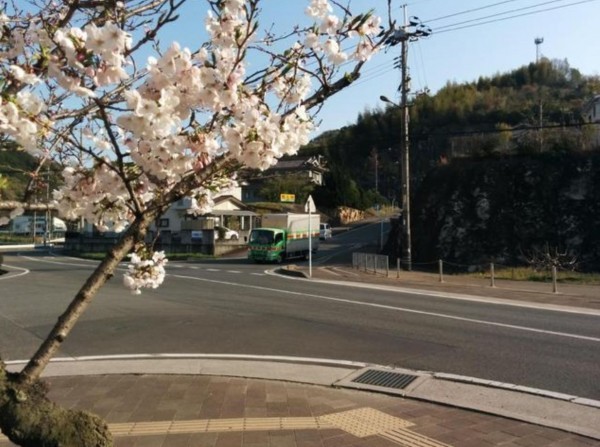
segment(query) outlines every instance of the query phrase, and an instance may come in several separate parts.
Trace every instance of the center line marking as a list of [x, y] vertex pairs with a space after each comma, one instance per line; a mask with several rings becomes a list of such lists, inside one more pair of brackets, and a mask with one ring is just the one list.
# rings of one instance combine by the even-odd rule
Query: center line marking
[[280, 289], [244, 284], [193, 277], [182, 275], [177, 275], [171, 274], [170, 276], [185, 279], [208, 282], [232, 286], [268, 291], [283, 294], [308, 297], [323, 300], [361, 306], [383, 309], [429, 316], [459, 321], [523, 331], [576, 339], [590, 341], [600, 343], [600, 338], [541, 329], [477, 319], [468, 318], [433, 312], [423, 311], [412, 309], [381, 304], [353, 301], [348, 299], [338, 298]]

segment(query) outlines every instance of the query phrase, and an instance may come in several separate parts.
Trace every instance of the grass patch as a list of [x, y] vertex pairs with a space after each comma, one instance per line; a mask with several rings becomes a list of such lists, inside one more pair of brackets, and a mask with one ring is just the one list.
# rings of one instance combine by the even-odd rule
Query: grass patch
[[103, 260], [106, 255], [106, 253], [91, 253], [93, 252], [88, 253], [68, 252], [64, 252], [70, 256], [76, 257], [84, 259], [95, 260]]
[[[524, 281], [545, 282], [552, 282], [552, 275], [551, 271], [536, 271], [528, 267], [505, 267], [495, 269], [495, 279], [506, 280]], [[557, 271], [557, 282], [567, 284], [587, 284], [591, 285], [600, 284], [600, 273], [586, 273], [571, 271]], [[491, 278], [490, 271], [475, 273], [470, 275], [482, 278]]]
[[[0, 244], [10, 245], [14, 244], [19, 245], [26, 244], [30, 244], [34, 243], [33, 236], [20, 236], [12, 234], [0, 234]], [[35, 239], [35, 243], [42, 243], [44, 238], [38, 235]]]
[[206, 254], [198, 253], [166, 253], [167, 259], [172, 260], [194, 260], [211, 259], [215, 259], [215, 256]]

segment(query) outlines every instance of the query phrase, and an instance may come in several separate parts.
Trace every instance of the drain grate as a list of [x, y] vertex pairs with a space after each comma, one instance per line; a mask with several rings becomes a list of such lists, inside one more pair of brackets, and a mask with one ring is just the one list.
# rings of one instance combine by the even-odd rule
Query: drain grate
[[356, 378], [352, 380], [352, 382], [376, 386], [398, 389], [404, 389], [418, 377], [417, 376], [388, 371], [384, 371], [371, 369], [366, 371]]

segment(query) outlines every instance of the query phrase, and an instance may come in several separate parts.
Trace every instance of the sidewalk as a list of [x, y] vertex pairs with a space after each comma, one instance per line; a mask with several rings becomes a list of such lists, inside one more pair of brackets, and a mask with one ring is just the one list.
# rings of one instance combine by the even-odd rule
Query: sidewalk
[[[591, 406], [592, 402], [572, 402], [562, 399], [454, 381], [452, 377], [411, 371], [393, 370], [366, 365], [273, 359], [197, 356], [181, 357], [150, 356], [140, 358], [68, 359], [52, 362], [47, 371], [51, 398], [64, 405], [94, 412], [108, 421], [117, 447], [259, 447], [335, 447], [339, 446], [370, 447], [453, 447], [522, 446], [557, 447], [600, 446], [600, 434], [597, 424], [600, 407]], [[394, 375], [403, 383], [395, 388], [369, 384], [365, 377], [374, 374]], [[13, 446], [6, 439], [0, 437], [0, 447]], [[13, 362], [9, 367], [15, 370], [23, 366]], [[457, 409], [455, 403], [476, 410]]]
[[[526, 281], [495, 280], [495, 286], [491, 288], [489, 279], [465, 275], [444, 275], [442, 283], [438, 274], [410, 271], [390, 271], [388, 276], [354, 269], [349, 265], [329, 265], [325, 267], [313, 264], [312, 273], [312, 278], [316, 280], [339, 281], [345, 284], [354, 283], [358, 286], [365, 284], [402, 289], [422, 290], [444, 294], [470, 295], [482, 298], [508, 300], [524, 303], [532, 303], [550, 306], [561, 306], [574, 307], [600, 311], [600, 285], [564, 284], [559, 283], [557, 293], [552, 291], [552, 284], [540, 282]], [[308, 277], [308, 265], [290, 265], [281, 269], [281, 273]]]

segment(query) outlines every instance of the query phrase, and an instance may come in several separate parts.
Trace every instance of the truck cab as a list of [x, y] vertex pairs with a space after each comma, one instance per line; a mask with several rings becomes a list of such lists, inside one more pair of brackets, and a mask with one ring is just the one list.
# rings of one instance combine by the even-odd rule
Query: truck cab
[[251, 231], [248, 243], [248, 258], [256, 262], [281, 262], [285, 257], [287, 235], [285, 230], [274, 228], [258, 228]]
[[249, 237], [248, 248], [248, 258], [256, 262], [281, 262], [285, 260], [296, 258], [308, 259], [311, 251], [315, 253], [319, 245], [319, 227], [320, 219], [319, 215], [287, 213], [264, 214], [261, 219], [263, 227], [252, 229]]

